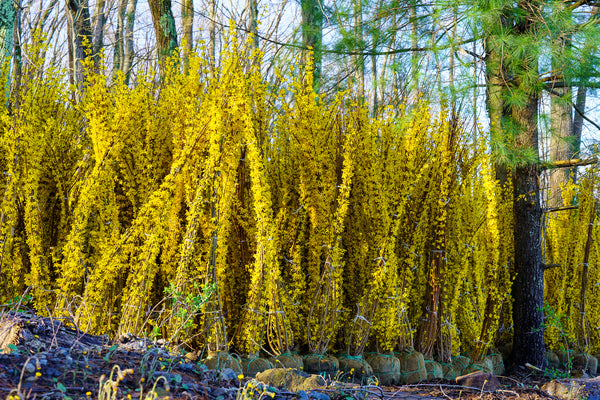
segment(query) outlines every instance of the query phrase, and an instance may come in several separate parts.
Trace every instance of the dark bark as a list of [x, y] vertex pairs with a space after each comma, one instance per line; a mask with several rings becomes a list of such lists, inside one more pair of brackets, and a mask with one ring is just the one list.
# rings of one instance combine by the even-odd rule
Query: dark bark
[[533, 167], [517, 167], [514, 173], [514, 227], [515, 277], [512, 288], [513, 302], [513, 319], [514, 329], [512, 358], [515, 363], [521, 365], [527, 363], [540, 367], [544, 367], [544, 357], [545, 353], [543, 323], [543, 303], [544, 273], [541, 248], [541, 213], [538, 182], [539, 172]]
[[[512, 289], [513, 301], [513, 362], [520, 364], [528, 363], [543, 368], [545, 357], [543, 321], [544, 285], [544, 272], [541, 241], [541, 221], [542, 213], [539, 188], [539, 170], [535, 162], [514, 167], [513, 182], [514, 188], [513, 197], [514, 229], [513, 233], [514, 245], [514, 269], [515, 277]], [[537, 117], [538, 98], [534, 93], [525, 106], [513, 108], [512, 118], [522, 131], [517, 139], [519, 147], [524, 149], [538, 149]]]

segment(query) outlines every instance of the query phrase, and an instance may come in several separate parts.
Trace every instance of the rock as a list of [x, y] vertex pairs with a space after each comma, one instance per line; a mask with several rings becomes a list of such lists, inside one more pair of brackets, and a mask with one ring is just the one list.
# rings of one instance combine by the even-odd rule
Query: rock
[[594, 357], [588, 354], [575, 354], [572, 360], [573, 368], [576, 369], [582, 370], [587, 372], [591, 375], [596, 375], [597, 372], [598, 360]]
[[51, 318], [8, 312], [4, 314], [0, 320], [0, 352], [10, 352], [10, 345], [18, 346], [20, 351], [28, 352], [33, 354], [41, 351], [45, 351], [66, 348], [73, 350], [80, 350], [89, 351], [93, 349], [99, 349], [108, 343], [106, 337], [86, 334], [65, 325], [60, 321]]
[[554, 351], [550, 350], [549, 349], [546, 353], [546, 359], [547, 367], [553, 369], [558, 369], [560, 366], [560, 360], [558, 356]]
[[30, 362], [28, 362], [24, 367], [26, 372], [30, 374], [32, 374], [36, 372], [36, 367], [34, 363]]
[[21, 326], [18, 322], [13, 319], [9, 319], [5, 320], [4, 319], [0, 321], [0, 353], [11, 353], [11, 349], [10, 347], [18, 345], [20, 336]]
[[304, 391], [302, 390], [297, 393], [299, 398], [299, 399], [304, 400], [309, 400], [308, 394]]
[[379, 385], [384, 386], [396, 385], [400, 383], [401, 379], [400, 360], [393, 355], [387, 354], [379, 354], [375, 353], [368, 356], [367, 360], [371, 366], [374, 374], [379, 381]]
[[427, 380], [440, 379], [444, 378], [444, 374], [443, 369], [441, 364], [435, 361], [431, 360], [425, 360], [425, 366], [427, 373]]
[[220, 398], [218, 397], [224, 398], [227, 396], [228, 392], [228, 390], [224, 388], [220, 387], [216, 387], [211, 390], [211, 396], [215, 398]]
[[221, 371], [221, 379], [227, 381], [232, 381], [237, 380], [239, 375], [236, 371], [231, 368], [226, 368]]
[[543, 385], [541, 389], [550, 395], [558, 397], [564, 399], [576, 399], [580, 396], [583, 386], [578, 383], [574, 381], [562, 381], [554, 380]]
[[186, 361], [190, 362], [194, 362], [198, 360], [199, 356], [199, 353], [196, 351], [192, 351], [194, 352], [189, 352], [185, 354], [185, 357]]
[[492, 374], [488, 372], [480, 371], [476, 371], [456, 378], [456, 382], [460, 385], [479, 389], [492, 392], [497, 390], [501, 387], [500, 383], [496, 377]]
[[309, 374], [295, 369], [276, 368], [263, 371], [256, 374], [256, 379], [264, 384], [275, 387], [284, 388], [287, 390], [294, 392], [303, 391], [308, 391], [326, 386], [326, 382], [324, 378], [318, 375]]
[[408, 346], [406, 349], [396, 355], [400, 362], [401, 383], [408, 384], [413, 384], [427, 379], [427, 371], [425, 367], [424, 355]]
[[330, 398], [327, 394], [312, 390], [313, 391], [308, 392], [308, 394], [309, 398], [317, 400], [330, 400]]

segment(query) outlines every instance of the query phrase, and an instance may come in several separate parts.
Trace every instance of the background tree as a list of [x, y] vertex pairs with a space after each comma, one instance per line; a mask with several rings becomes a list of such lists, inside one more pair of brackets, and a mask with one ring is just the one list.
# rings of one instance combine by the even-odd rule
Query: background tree
[[164, 77], [167, 58], [172, 56], [178, 45], [177, 40], [177, 35], [176, 26], [171, 4], [171, 0], [149, 0], [149, 7], [150, 7], [156, 40], [156, 49], [161, 76]]

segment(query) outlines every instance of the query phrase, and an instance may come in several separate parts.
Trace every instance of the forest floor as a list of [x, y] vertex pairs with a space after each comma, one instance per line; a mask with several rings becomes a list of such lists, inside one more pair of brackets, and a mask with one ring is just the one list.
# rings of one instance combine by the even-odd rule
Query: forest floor
[[[157, 343], [145, 339], [131, 338], [114, 343], [102, 336], [89, 335], [65, 326], [59, 320], [37, 317], [30, 314], [5, 314], [0, 314], [0, 349], [4, 350], [0, 357], [0, 399], [14, 400], [37, 399], [99, 399], [108, 400], [167, 399], [246, 400], [293, 399], [306, 400], [311, 397], [320, 400], [405, 399], [533, 399], [558, 398], [541, 389], [550, 379], [524, 369], [505, 377], [498, 377], [502, 388], [493, 392], [458, 385], [454, 382], [443, 380], [394, 387], [362, 386], [328, 380], [327, 386], [308, 392], [291, 392], [283, 388], [271, 388], [247, 377], [241, 378], [230, 371], [221, 372], [208, 370], [197, 361], [189, 357], [171, 352]], [[559, 395], [563, 398], [600, 400], [600, 378], [562, 381], [571, 392]]]

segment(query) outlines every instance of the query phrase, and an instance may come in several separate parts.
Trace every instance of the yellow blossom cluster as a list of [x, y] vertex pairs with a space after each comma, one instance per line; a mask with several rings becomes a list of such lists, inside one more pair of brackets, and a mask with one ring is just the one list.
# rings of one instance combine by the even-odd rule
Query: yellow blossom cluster
[[[219, 71], [212, 77], [202, 56], [191, 56], [187, 73], [180, 73], [176, 58], [158, 88], [151, 74], [139, 76], [130, 88], [120, 76], [111, 81], [90, 62], [81, 96], [73, 96], [60, 71], [46, 70], [43, 76], [34, 75], [44, 58], [27, 60], [22, 87], [0, 115], [0, 165], [4, 173], [0, 236], [0, 302], [7, 303], [31, 286], [37, 311], [74, 317], [79, 328], [89, 332], [160, 336], [179, 342], [190, 342], [216, 352], [232, 348], [253, 355], [265, 346], [278, 355], [300, 347], [319, 354], [337, 347], [357, 356], [369, 345], [386, 351], [409, 346], [444, 357], [467, 352], [479, 359], [501, 336], [510, 334], [510, 270], [512, 263], [512, 189], [509, 181], [504, 187], [497, 183], [487, 141], [464, 130], [460, 118], [443, 105], [437, 108], [423, 101], [409, 109], [384, 109], [377, 118], [348, 91], [326, 100], [313, 91], [310, 65], [295, 78], [277, 74], [279, 85], [271, 86], [260, 71], [261, 53], [241, 58], [235, 39], [225, 47]], [[586, 228], [595, 215], [596, 172], [565, 189], [565, 205], [578, 199], [580, 209], [556, 213], [547, 221], [546, 258], [562, 265], [547, 272], [547, 297], [551, 306], [565, 315], [578, 315], [582, 294], [573, 283], [587, 279], [584, 321], [563, 320], [569, 340], [598, 344], [598, 276], [593, 264], [599, 255], [598, 230]], [[557, 346], [558, 334], [549, 327], [548, 343]], [[591, 232], [590, 250], [585, 250]]]

